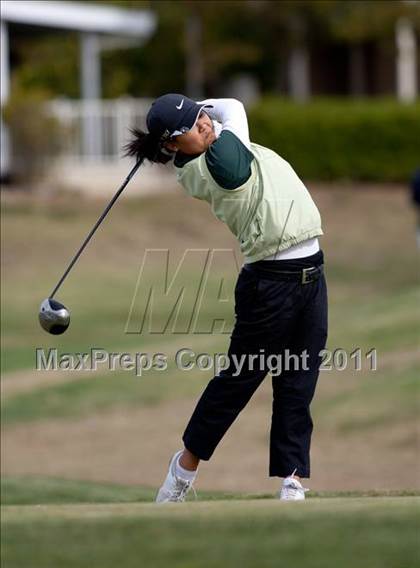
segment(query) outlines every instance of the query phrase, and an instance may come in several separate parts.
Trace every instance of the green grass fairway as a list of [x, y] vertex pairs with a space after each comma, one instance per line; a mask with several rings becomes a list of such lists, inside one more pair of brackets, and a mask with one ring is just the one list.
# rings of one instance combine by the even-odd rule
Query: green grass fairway
[[271, 495], [211, 492], [199, 491], [197, 502], [190, 494], [187, 504], [154, 505], [155, 488], [38, 477], [5, 477], [1, 484], [2, 520], [2, 556], [5, 568], [136, 567], [157, 568], [171, 566], [176, 568], [239, 567], [276, 567], [285, 563], [306, 568], [345, 568], [357, 565], [366, 568], [415, 568], [418, 551], [416, 537], [419, 527], [420, 495], [418, 491], [351, 493], [309, 493], [306, 503], [281, 503]]
[[420, 497], [375, 497], [371, 498], [315, 498], [302, 503], [286, 503], [275, 500], [262, 500], [195, 502], [157, 506], [152, 503], [140, 503], [16, 506], [3, 506], [3, 558], [5, 568], [68, 568], [73, 567], [132, 568], [220, 568], [263, 568], [285, 566], [312, 568], [416, 568], [419, 564], [418, 530]]

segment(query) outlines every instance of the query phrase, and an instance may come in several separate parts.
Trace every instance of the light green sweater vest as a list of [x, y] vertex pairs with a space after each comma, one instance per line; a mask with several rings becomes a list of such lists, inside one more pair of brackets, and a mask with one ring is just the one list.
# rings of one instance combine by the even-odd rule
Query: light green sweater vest
[[226, 224], [239, 241], [241, 250], [248, 262], [255, 262], [275, 253], [287, 249], [308, 239], [323, 235], [320, 214], [308, 191], [291, 166], [275, 152], [257, 144], [251, 143], [251, 150], [255, 158], [251, 164], [251, 176], [243, 185], [235, 189], [224, 189], [215, 182], [208, 169], [204, 153], [187, 163], [181, 168], [176, 167], [177, 179], [188, 194], [192, 197], [209, 202], [214, 215]]

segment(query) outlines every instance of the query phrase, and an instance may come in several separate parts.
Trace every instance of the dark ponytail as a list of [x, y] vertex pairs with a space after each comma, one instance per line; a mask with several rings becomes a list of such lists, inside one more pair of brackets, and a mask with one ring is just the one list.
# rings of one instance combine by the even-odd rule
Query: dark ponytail
[[151, 134], [136, 128], [130, 129], [130, 131], [133, 136], [132, 140], [123, 147], [124, 152], [124, 156], [130, 156], [135, 157], [136, 161], [143, 161], [146, 159], [154, 163], [160, 163], [164, 164], [170, 161], [173, 157], [175, 153], [166, 149], [159, 138], [157, 138]]

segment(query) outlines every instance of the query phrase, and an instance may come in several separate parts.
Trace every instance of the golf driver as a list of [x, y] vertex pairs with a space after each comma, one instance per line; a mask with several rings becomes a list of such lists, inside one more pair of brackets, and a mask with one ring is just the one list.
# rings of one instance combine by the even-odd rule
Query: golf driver
[[64, 333], [67, 329], [70, 323], [70, 311], [62, 304], [53, 298], [85, 248], [100, 225], [120, 195], [134, 175], [140, 166], [143, 160], [139, 160], [132, 169], [121, 186], [117, 191], [104, 211], [92, 229], [87, 236], [48, 298], [44, 300], [41, 304], [39, 312], [39, 320], [42, 327], [45, 331], [54, 335], [58, 335]]

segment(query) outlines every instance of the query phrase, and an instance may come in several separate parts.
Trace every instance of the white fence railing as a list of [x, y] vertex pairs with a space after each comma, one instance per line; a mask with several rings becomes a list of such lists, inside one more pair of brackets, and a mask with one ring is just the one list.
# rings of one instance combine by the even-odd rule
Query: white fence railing
[[120, 159], [122, 155], [122, 149], [129, 139], [129, 128], [136, 127], [145, 128], [145, 118], [152, 101], [147, 99], [123, 98], [112, 100], [55, 100], [48, 103], [51, 112], [65, 128], [65, 139], [63, 143], [62, 158], [78, 162], [100, 162]]

